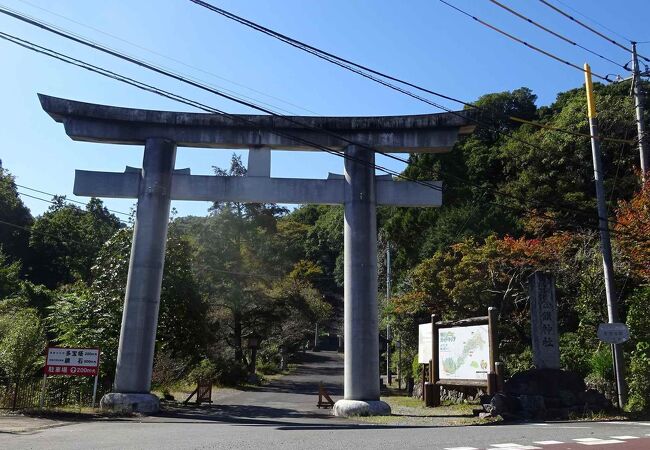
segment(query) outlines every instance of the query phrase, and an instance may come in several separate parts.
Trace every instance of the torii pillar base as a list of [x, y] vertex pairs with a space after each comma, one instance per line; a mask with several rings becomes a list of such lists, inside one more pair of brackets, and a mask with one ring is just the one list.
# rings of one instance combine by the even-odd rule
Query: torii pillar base
[[370, 416], [383, 415], [391, 415], [391, 407], [385, 402], [380, 400], [376, 401], [347, 400], [343, 399], [336, 402], [333, 408], [333, 415], [340, 417]]
[[100, 409], [123, 414], [135, 413], [144, 414], [155, 414], [159, 412], [160, 408], [160, 400], [156, 395], [149, 393], [120, 393], [115, 392], [105, 394], [100, 401]]
[[345, 148], [344, 237], [344, 399], [335, 403], [332, 414], [339, 416], [390, 415], [391, 409], [387, 403], [380, 401], [380, 389], [377, 287], [376, 192], [375, 185], [374, 152], [367, 148], [351, 145]]

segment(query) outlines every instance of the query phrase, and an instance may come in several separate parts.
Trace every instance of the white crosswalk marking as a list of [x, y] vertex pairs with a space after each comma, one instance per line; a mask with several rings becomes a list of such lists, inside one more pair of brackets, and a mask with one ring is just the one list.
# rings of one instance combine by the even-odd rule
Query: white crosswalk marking
[[586, 445], [590, 446], [595, 445], [601, 445], [610, 444], [623, 443], [626, 441], [614, 439], [585, 438], [578, 439], [572, 439], [582, 445]]
[[629, 439], [638, 439], [638, 437], [636, 436], [632, 436], [624, 435], [622, 436], [611, 436], [612, 439], [631, 440]]
[[533, 444], [544, 445], [553, 445], [560, 444], [564, 443], [562, 441], [548, 440], [546, 441], [537, 441], [533, 442]]
[[489, 450], [498, 450], [496, 449], [503, 450], [536, 450], [541, 449], [540, 447], [530, 446], [521, 444], [511, 443], [506, 443], [502, 444], [491, 444]]

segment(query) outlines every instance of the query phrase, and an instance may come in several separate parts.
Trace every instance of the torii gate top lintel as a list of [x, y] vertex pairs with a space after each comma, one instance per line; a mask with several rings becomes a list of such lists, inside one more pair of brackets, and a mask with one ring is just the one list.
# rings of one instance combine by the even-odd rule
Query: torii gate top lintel
[[39, 99], [44, 110], [56, 121], [64, 124], [66, 132], [73, 140], [120, 144], [143, 145], [148, 137], [154, 136], [173, 140], [179, 147], [194, 147], [235, 149], [261, 146], [281, 150], [317, 150], [286, 135], [335, 150], [340, 150], [353, 141], [386, 152], [433, 153], [449, 151], [460, 135], [470, 133], [474, 127], [466, 112], [395, 116], [347, 117], [296, 116], [284, 118], [267, 115], [230, 115], [240, 120], [217, 114], [162, 111], [111, 106], [81, 102], [39, 94]]

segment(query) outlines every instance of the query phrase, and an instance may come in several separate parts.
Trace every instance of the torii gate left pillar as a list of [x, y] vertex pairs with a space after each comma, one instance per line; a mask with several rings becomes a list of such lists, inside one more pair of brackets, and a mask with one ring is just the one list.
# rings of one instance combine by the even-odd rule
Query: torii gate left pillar
[[[269, 203], [344, 204], [345, 277], [344, 296], [344, 333], [345, 343], [344, 398], [335, 404], [334, 415], [390, 414], [390, 407], [379, 399], [379, 359], [377, 286], [376, 205], [433, 207], [441, 205], [441, 192], [413, 182], [394, 182], [391, 177], [375, 177], [373, 148], [385, 151], [438, 152], [449, 150], [461, 132], [471, 130], [463, 117], [456, 114], [409, 116], [337, 118], [306, 117], [294, 118], [310, 127], [323, 128], [326, 133], [293, 125], [280, 126], [270, 116], [240, 116], [250, 127], [217, 115], [138, 110], [82, 103], [40, 95], [42, 106], [55, 120], [64, 123], [67, 134], [74, 139], [98, 142], [145, 145], [143, 168], [119, 173], [77, 171], [74, 191], [76, 195], [103, 197], [138, 198], [138, 203], [113, 392], [105, 395], [101, 402], [103, 408], [153, 413], [160, 407], [157, 397], [150, 393], [151, 378], [170, 203], [172, 199]], [[331, 175], [325, 180], [270, 178], [270, 149], [306, 150], [287, 134], [337, 150], [343, 150], [345, 155], [345, 175]], [[196, 176], [174, 169], [176, 146], [250, 149], [247, 177]], [[362, 145], [344, 145], [358, 141]]]

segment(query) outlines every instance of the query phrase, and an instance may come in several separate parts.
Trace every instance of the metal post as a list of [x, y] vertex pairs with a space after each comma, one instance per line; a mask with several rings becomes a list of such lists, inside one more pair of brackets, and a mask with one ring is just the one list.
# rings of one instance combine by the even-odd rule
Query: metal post
[[317, 351], [318, 347], [318, 323], [315, 324], [314, 342], [314, 351]]
[[92, 403], [92, 409], [96, 408], [95, 407], [96, 401], [96, 397], [98, 382], [98, 375], [99, 374], [95, 375], [93, 390]]
[[[392, 384], [391, 363], [391, 349], [390, 342], [391, 338], [390, 333], [390, 326], [388, 323], [386, 326], [386, 365], [387, 383], [389, 386]], [[387, 243], [386, 268], [386, 298], [388, 303], [390, 301], [391, 293], [391, 282], [390, 253], [390, 242]]]
[[638, 136], [638, 145], [640, 157], [640, 165], [642, 178], [645, 183], [647, 170], [650, 163], [645, 141], [645, 129], [643, 103], [643, 92], [641, 84], [641, 78], [636, 47], [636, 42], [632, 42], [633, 52], [633, 79], [632, 77], [634, 99]]
[[46, 389], [47, 375], [44, 371], [40, 400], [39, 405], [40, 409], [43, 409], [45, 400]]
[[432, 356], [430, 366], [430, 382], [432, 386], [431, 395], [431, 404], [428, 406], [440, 406], [441, 386], [437, 384], [440, 378], [439, 373], [439, 337], [437, 321], [439, 317], [435, 314], [431, 314], [432, 340]]
[[488, 395], [494, 395], [497, 391], [497, 375], [496, 370], [497, 348], [498, 344], [496, 328], [497, 316], [497, 309], [494, 307], [488, 307], [488, 327], [489, 349], [489, 368], [487, 378], [487, 391]]
[[398, 370], [397, 374], [398, 378], [398, 390], [402, 389], [401, 385], [402, 381], [401, 362], [401, 354], [402, 356], [401, 349], [401, 340], [397, 340], [398, 352]]
[[[597, 118], [590, 68], [588, 64], [584, 65], [585, 74], [588, 112], [590, 128], [595, 182], [596, 188], [601, 246], [609, 323], [615, 323], [619, 321], [618, 314], [617, 301], [614, 283], [613, 263], [608, 224], [601, 157]], [[623, 408], [626, 402], [626, 392], [624, 376], [624, 362], [622, 349], [620, 345], [614, 345], [614, 362], [618, 395], [619, 408]]]

